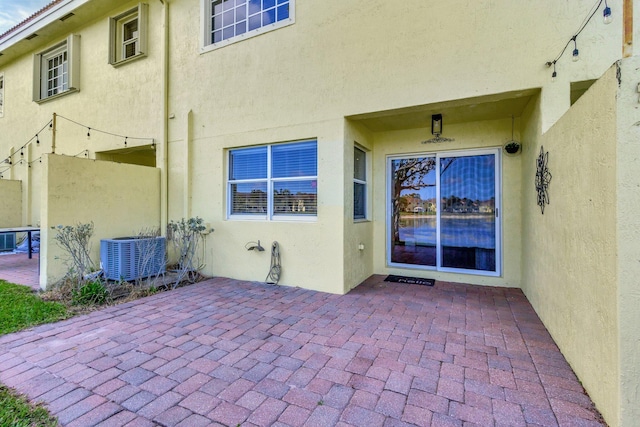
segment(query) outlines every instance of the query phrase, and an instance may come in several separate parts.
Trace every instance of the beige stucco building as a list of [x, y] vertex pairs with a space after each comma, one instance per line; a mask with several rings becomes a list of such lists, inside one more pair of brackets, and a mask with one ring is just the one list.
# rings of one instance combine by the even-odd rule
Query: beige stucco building
[[[41, 287], [54, 282], [64, 272], [50, 226], [93, 221], [96, 228], [94, 254], [98, 260], [98, 239], [130, 235], [147, 226], [165, 226], [169, 220], [199, 216], [216, 231], [206, 236], [201, 258], [206, 274], [261, 281], [269, 270], [271, 241], [279, 244], [282, 268], [280, 284], [343, 294], [374, 273], [522, 288], [610, 426], [634, 426], [640, 418], [640, 295], [638, 162], [640, 57], [634, 56], [633, 40], [640, 40], [639, 4], [633, 17], [631, 0], [494, 1], [272, 0], [147, 0], [58, 0], [0, 37], [0, 162], [0, 227], [37, 224], [42, 228]], [[513, 139], [521, 144], [518, 152], [510, 155], [503, 147]], [[267, 251], [246, 251], [247, 243], [260, 241]], [[603, 24], [604, 7], [611, 7], [611, 24]], [[572, 62], [573, 49], [579, 49], [579, 61]]]

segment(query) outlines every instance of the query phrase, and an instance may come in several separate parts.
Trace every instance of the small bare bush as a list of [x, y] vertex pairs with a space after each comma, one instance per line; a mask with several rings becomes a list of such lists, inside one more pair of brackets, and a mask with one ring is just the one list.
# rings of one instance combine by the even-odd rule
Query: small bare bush
[[193, 283], [200, 277], [199, 270], [203, 267], [200, 265], [195, 265], [198, 246], [203, 239], [203, 233], [206, 229], [202, 218], [196, 217], [177, 221], [170, 221], [167, 227], [167, 239], [172, 245], [174, 253], [177, 257], [177, 262], [176, 266], [177, 276], [173, 288], [177, 287], [183, 280]]
[[79, 223], [74, 226], [67, 225], [65, 226], [61, 225], [50, 227], [57, 232], [54, 238], [58, 246], [66, 252], [66, 257], [64, 261], [67, 266], [67, 277], [75, 279], [79, 284], [85, 281], [84, 276], [95, 270], [95, 265], [90, 256], [91, 243], [90, 242], [94, 229], [94, 225], [92, 221], [91, 223]]

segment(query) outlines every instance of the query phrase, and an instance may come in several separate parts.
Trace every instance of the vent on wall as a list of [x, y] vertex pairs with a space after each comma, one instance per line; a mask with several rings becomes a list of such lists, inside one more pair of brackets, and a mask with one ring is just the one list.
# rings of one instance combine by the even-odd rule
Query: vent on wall
[[129, 281], [160, 274], [165, 273], [165, 252], [166, 244], [165, 237], [151, 237], [147, 238], [129, 237], [122, 237], [111, 239], [102, 239], [100, 243], [100, 254], [102, 267], [106, 278], [110, 280], [122, 280]]

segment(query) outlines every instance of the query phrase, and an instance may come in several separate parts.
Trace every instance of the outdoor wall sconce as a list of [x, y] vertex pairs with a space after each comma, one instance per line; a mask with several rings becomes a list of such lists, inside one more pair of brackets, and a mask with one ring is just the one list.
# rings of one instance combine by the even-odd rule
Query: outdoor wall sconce
[[441, 135], [442, 133], [442, 115], [440, 114], [434, 114], [433, 116], [432, 114], [431, 127], [431, 134], [437, 137]]
[[450, 142], [455, 139], [447, 138], [441, 136], [443, 128], [443, 119], [442, 114], [433, 114], [431, 117], [431, 132], [434, 137], [428, 140], [422, 141], [423, 144], [429, 143]]

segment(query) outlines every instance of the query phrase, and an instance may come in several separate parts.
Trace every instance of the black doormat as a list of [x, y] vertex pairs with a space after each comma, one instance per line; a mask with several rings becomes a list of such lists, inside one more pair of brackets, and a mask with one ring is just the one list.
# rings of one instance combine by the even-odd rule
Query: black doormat
[[428, 279], [412, 277], [390, 275], [385, 278], [384, 282], [385, 281], [390, 282], [394, 282], [410, 284], [422, 285], [429, 286], [434, 286], [436, 280], [432, 279]]

